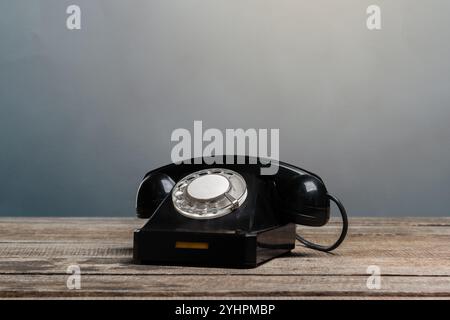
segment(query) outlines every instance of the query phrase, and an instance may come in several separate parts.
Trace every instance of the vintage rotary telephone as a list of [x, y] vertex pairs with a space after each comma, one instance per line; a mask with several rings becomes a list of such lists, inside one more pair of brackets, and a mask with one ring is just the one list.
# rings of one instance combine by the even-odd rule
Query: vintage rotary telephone
[[[337, 198], [329, 194], [321, 178], [315, 174], [282, 162], [277, 162], [278, 170], [275, 175], [261, 175], [261, 168], [268, 166], [268, 162], [258, 158], [245, 157], [244, 164], [238, 164], [237, 157], [230, 165], [224, 156], [219, 164], [212, 164], [211, 158], [191, 159], [189, 163], [171, 164], [149, 172], [145, 176], [138, 190], [136, 205], [138, 218], [150, 218], [145, 226], [134, 232], [134, 259], [137, 263], [148, 264], [177, 264], [246, 267], [254, 267], [270, 259], [294, 249], [296, 239], [308, 247], [323, 251], [330, 251], [339, 246], [346, 236], [348, 224], [345, 208]], [[336, 203], [342, 216], [343, 226], [339, 239], [329, 247], [321, 246], [310, 242], [296, 234], [296, 224], [311, 226], [323, 226], [328, 222], [330, 215], [330, 200]]]

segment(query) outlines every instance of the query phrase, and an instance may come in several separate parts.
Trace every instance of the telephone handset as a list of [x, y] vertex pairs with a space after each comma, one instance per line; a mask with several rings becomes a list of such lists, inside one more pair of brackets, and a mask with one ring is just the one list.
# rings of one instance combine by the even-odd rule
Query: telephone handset
[[[315, 174], [282, 162], [269, 162], [263, 159], [246, 157], [238, 163], [237, 157], [230, 165], [225, 156], [218, 163], [217, 158], [192, 159], [181, 164], [171, 164], [149, 172], [145, 176], [139, 187], [136, 202], [137, 217], [150, 219], [146, 225], [134, 232], [134, 258], [136, 262], [146, 264], [181, 264], [250, 267], [254, 267], [270, 259], [294, 249], [296, 239], [308, 247], [323, 251], [331, 251], [338, 247], [346, 236], [348, 224], [345, 208], [337, 198], [329, 194], [322, 179]], [[330, 215], [330, 201], [335, 202], [339, 209], [343, 220], [343, 228], [339, 238], [332, 246], [322, 246], [311, 242], [296, 234], [295, 224], [310, 226], [323, 226], [328, 222]], [[261, 168], [277, 165], [277, 173], [273, 175], [262, 175]]]

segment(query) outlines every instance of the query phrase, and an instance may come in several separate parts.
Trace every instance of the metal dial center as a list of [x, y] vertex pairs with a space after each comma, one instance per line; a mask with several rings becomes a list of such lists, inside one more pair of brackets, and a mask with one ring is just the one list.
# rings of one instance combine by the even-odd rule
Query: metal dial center
[[193, 198], [198, 200], [205, 201], [214, 199], [220, 197], [230, 189], [230, 184], [229, 180], [225, 177], [221, 175], [217, 174], [210, 174], [208, 175], [200, 176], [194, 180], [188, 185], [187, 190], [188, 195]]

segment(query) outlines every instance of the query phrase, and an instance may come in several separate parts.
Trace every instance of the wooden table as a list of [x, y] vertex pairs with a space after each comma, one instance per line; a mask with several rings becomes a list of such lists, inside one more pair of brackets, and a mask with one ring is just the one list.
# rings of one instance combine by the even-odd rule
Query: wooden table
[[[133, 265], [132, 260], [132, 233], [135, 228], [144, 224], [144, 220], [113, 218], [0, 218], [0, 298], [34, 297], [145, 298], [356, 298], [450, 298], [450, 218], [387, 219], [383, 218], [351, 218], [348, 238], [333, 255], [307, 249], [298, 244], [292, 254], [275, 259], [255, 269], [232, 269]], [[299, 229], [309, 236], [322, 239], [329, 238], [338, 231], [338, 224], [333, 222], [329, 228]], [[71, 265], [79, 265], [81, 272], [81, 289], [68, 289], [66, 284], [69, 276], [66, 269]], [[369, 276], [368, 267], [372, 265], [377, 266], [381, 273], [381, 287], [377, 289], [367, 285]]]

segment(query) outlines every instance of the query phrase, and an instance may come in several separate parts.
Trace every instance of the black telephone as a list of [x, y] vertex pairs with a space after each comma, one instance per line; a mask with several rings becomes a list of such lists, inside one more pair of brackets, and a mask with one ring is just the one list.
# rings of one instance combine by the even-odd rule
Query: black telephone
[[[321, 178], [315, 174], [282, 162], [270, 162], [271, 166], [277, 165], [278, 172], [273, 175], [262, 175], [261, 169], [270, 165], [264, 159], [245, 157], [244, 161], [235, 157], [233, 162], [223, 156], [219, 162], [215, 156], [214, 162], [209, 158], [194, 159], [177, 165], [171, 164], [149, 172], [145, 176], [138, 189], [136, 207], [138, 218], [150, 218], [145, 226], [134, 231], [134, 261], [143, 264], [176, 264], [241, 267], [254, 267], [275, 257], [290, 251], [294, 248], [296, 239], [308, 247], [323, 251], [330, 251], [339, 246], [346, 236], [348, 224], [345, 208], [337, 198], [329, 194]], [[343, 226], [339, 239], [329, 247], [321, 246], [310, 242], [296, 234], [296, 224], [311, 226], [323, 226], [328, 222], [330, 215], [330, 200], [336, 203], [342, 216]]]

